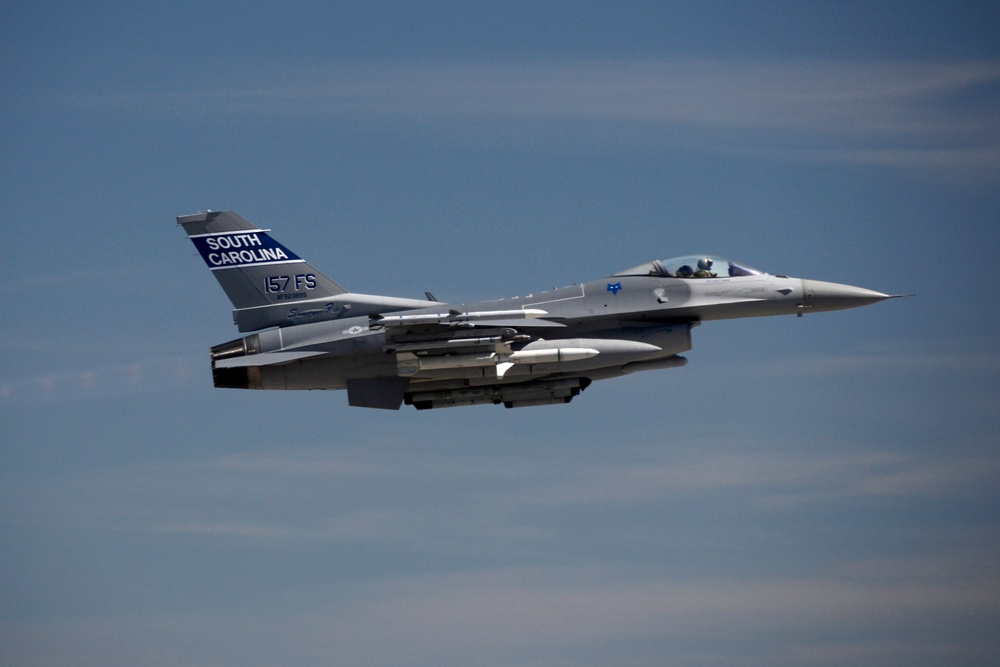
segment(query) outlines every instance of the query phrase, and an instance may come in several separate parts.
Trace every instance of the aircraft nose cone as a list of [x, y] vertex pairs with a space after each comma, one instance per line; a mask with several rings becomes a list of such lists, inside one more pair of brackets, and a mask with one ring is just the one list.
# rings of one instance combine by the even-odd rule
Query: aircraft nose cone
[[876, 291], [849, 285], [802, 279], [804, 303], [805, 308], [815, 311], [823, 311], [844, 309], [858, 307], [878, 302], [893, 297]]

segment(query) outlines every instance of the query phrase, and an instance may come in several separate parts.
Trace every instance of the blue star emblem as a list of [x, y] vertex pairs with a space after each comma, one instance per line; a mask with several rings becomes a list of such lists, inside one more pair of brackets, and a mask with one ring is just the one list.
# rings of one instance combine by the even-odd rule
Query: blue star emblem
[[609, 283], [607, 286], [607, 291], [609, 291], [616, 295], [618, 291], [622, 288], [621, 281], [616, 283]]

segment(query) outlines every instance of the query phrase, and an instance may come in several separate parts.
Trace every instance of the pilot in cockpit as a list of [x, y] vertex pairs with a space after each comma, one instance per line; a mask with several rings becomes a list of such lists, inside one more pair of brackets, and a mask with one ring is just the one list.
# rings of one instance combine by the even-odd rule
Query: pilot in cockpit
[[716, 273], [710, 272], [714, 261], [710, 258], [706, 257], [698, 260], [698, 270], [694, 272], [693, 277], [698, 278], [713, 278], [718, 277]]

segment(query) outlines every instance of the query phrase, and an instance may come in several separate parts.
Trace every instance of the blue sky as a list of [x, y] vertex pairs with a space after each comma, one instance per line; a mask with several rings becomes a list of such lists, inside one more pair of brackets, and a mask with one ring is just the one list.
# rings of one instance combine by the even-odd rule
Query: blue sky
[[[169, 5], [38, 3], [6, 7], [0, 27], [0, 186], [4, 306], [0, 327], [0, 663], [37, 665], [691, 665], [994, 664], [1000, 649], [1000, 352], [996, 259], [1000, 254], [1000, 10], [992, 3], [306, 3], [173, 3]], [[173, 218], [207, 208], [237, 210], [352, 291], [461, 300], [512, 295], [595, 278], [656, 258], [712, 251], [775, 272], [918, 296], [817, 316], [709, 323], [696, 329], [688, 367], [598, 383], [566, 407], [383, 412], [348, 408], [343, 393], [238, 392], [212, 389], [206, 348], [235, 337], [227, 301]]]

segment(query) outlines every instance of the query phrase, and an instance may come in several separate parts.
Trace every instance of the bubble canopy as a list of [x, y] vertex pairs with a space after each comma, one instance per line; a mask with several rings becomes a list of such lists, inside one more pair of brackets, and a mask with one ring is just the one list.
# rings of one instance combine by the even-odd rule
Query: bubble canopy
[[646, 276], [693, 279], [751, 276], [762, 275], [765, 273], [741, 263], [715, 255], [692, 255], [660, 260], [655, 260], [614, 274], [614, 276]]

